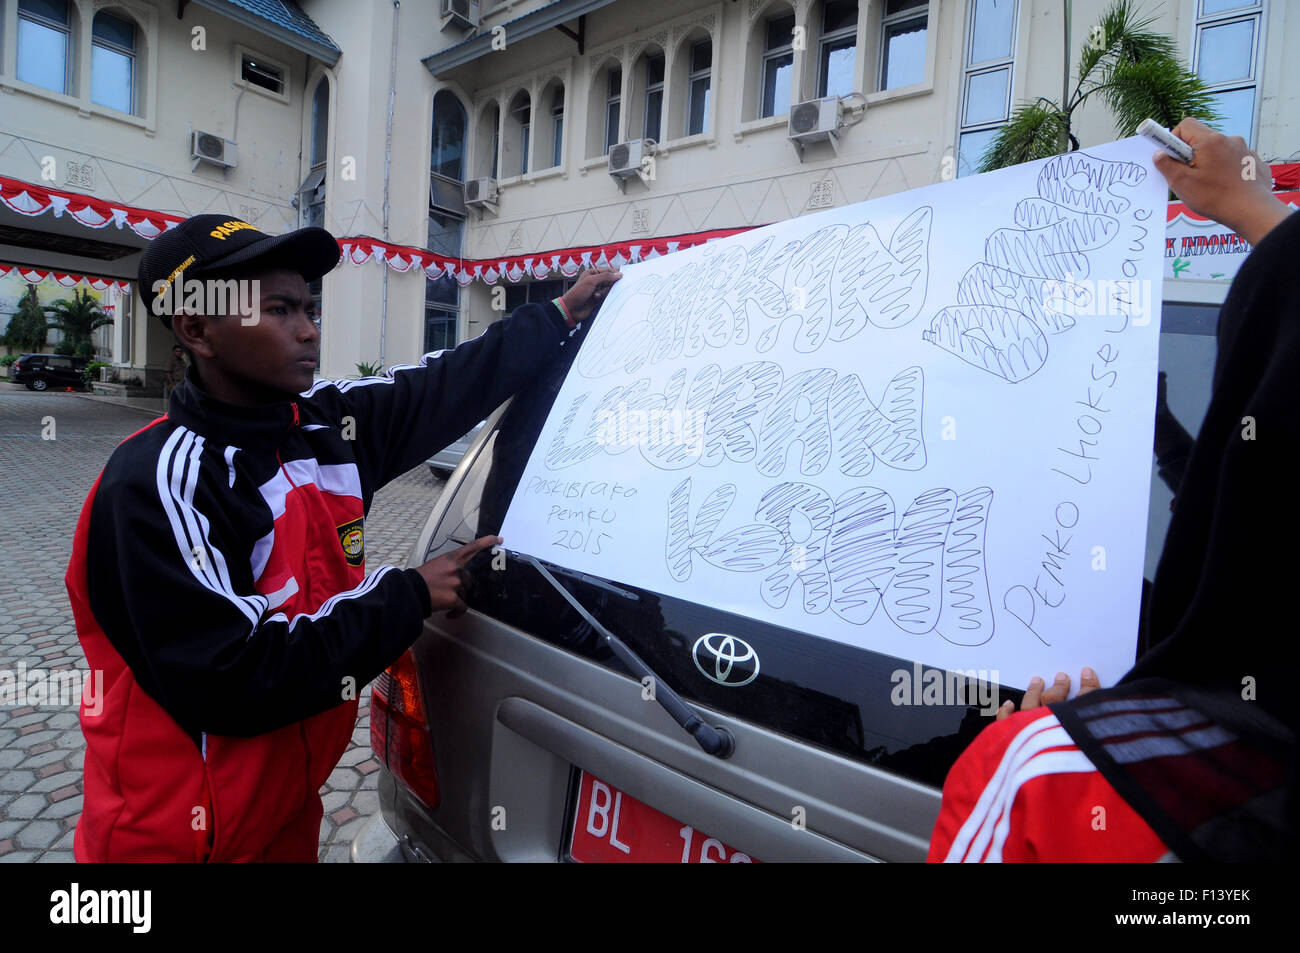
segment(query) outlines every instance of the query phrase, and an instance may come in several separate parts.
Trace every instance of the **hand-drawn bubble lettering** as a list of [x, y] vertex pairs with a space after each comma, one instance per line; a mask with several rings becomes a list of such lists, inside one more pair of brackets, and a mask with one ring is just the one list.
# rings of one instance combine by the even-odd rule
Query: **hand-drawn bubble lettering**
[[870, 474], [877, 457], [894, 469], [917, 470], [925, 466], [926, 458], [921, 429], [923, 375], [920, 367], [910, 367], [894, 376], [888, 385], [881, 403], [885, 413], [871, 401], [857, 374], [838, 378], [831, 390], [829, 412], [836, 469], [852, 478]]
[[754, 517], [776, 527], [784, 544], [784, 551], [760, 585], [760, 595], [767, 604], [775, 608], [784, 606], [794, 585], [803, 584], [803, 609], [810, 614], [819, 614], [829, 606], [831, 595], [830, 577], [824, 562], [826, 547], [833, 521], [834, 507], [830, 496], [818, 487], [807, 484], [786, 482], [765, 493], [759, 503]]
[[969, 363], [1014, 383], [1032, 376], [1044, 365], [1048, 351], [1047, 338], [1029, 316], [1015, 310], [990, 306], [956, 306], [942, 309], [932, 320], [931, 329], [922, 333], [923, 339], [946, 349]]
[[944, 553], [943, 607], [935, 630], [950, 643], [971, 646], [983, 644], [993, 636], [994, 622], [987, 578], [984, 571], [984, 543], [992, 492], [989, 487], [980, 487], [958, 496], [954, 518], [949, 530]]
[[969, 269], [958, 286], [958, 305], [939, 309], [922, 338], [1013, 384], [1034, 375], [1046, 362], [1049, 349], [1046, 335], [1064, 332], [1075, 325], [1072, 315], [1090, 304], [1091, 293], [1074, 282], [1090, 276], [1093, 265], [1089, 254], [1108, 246], [1120, 231], [1120, 217], [1129, 211], [1133, 202], [1117, 188], [1135, 186], [1144, 180], [1146, 171], [1134, 163], [1098, 159], [1084, 153], [1071, 153], [1045, 162], [1036, 182], [1037, 195], [1016, 204], [1013, 217], [1017, 227], [993, 230], [985, 244], [985, 261]]
[[[704, 466], [716, 466], [726, 459], [738, 462], [749, 462], [757, 456], [758, 440], [756, 429], [750, 422], [756, 422], [763, 409], [781, 387], [782, 376], [779, 366], [769, 362], [751, 362], [734, 367], [722, 375], [715, 395], [709, 406], [705, 434], [705, 444], [701, 462]], [[710, 365], [713, 371], [717, 371], [716, 365]]]
[[834, 520], [826, 560], [832, 580], [832, 611], [848, 623], [862, 625], [871, 620], [897, 567], [897, 551], [895, 545], [895, 510], [892, 498], [882, 490], [870, 486], [846, 490], [836, 499]]
[[785, 470], [788, 455], [796, 443], [801, 447], [800, 472], [805, 475], [814, 475], [822, 472], [831, 460], [831, 433], [828, 412], [828, 399], [836, 375], [834, 370], [821, 368], [801, 372], [788, 379], [767, 409], [759, 435], [759, 451], [756, 466], [759, 472], [768, 476], [778, 476]]
[[896, 626], [913, 634], [923, 634], [933, 630], [938, 621], [942, 602], [942, 564], [949, 526], [953, 520], [956, 504], [956, 495], [951, 489], [934, 489], [919, 495], [904, 514], [895, 537], [898, 567], [884, 595], [885, 610]]
[[661, 362], [696, 356], [708, 348], [750, 344], [759, 355], [777, 347], [787, 325], [793, 328], [792, 349], [812, 354], [828, 341], [846, 341], [870, 324], [885, 329], [904, 326], [919, 315], [927, 295], [932, 209], [925, 207], [913, 211], [897, 225], [886, 242], [872, 223], [826, 225], [801, 239], [777, 243], [770, 236], [745, 248], [737, 244], [713, 250], [667, 274], [617, 289], [591, 329], [576, 362], [577, 373], [590, 380], [616, 373], [634, 373]]
[[907, 324], [920, 314], [926, 297], [929, 277], [928, 255], [933, 215], [931, 207], [921, 207], [909, 214], [895, 229], [888, 243], [883, 242], [873, 224], [868, 222], [851, 227], [839, 251], [832, 278], [835, 317], [830, 333], [831, 341], [845, 341], [860, 332], [868, 322], [879, 328], [896, 328]]
[[869, 486], [850, 488], [833, 501], [820, 487], [794, 482], [783, 483], [764, 494], [755, 510], [756, 521], [719, 534], [718, 529], [737, 496], [735, 486], [727, 483], [708, 494], [692, 522], [690, 509], [691, 479], [676, 486], [669, 498], [666, 555], [670, 575], [679, 582], [691, 579], [693, 554], [719, 569], [737, 572], [768, 570], [760, 582], [760, 597], [772, 608], [785, 608], [796, 584], [803, 585], [800, 610], [816, 615], [828, 609], [855, 626], [868, 623], [881, 605], [896, 628], [919, 636], [933, 631], [955, 645], [979, 645], [991, 638], [995, 628], [985, 567], [984, 540], [993, 492], [984, 486], [960, 494], [941, 488], [920, 493], [897, 522], [894, 501], [884, 490]]
[[924, 379], [920, 367], [908, 367], [893, 375], [876, 403], [856, 374], [838, 378], [832, 369], [812, 369], [784, 379], [777, 363], [752, 361], [723, 371], [714, 363], [699, 368], [688, 382], [685, 367], [672, 372], [661, 391], [651, 390], [648, 377], [611, 389], [592, 406], [589, 393], [574, 396], [549, 442], [545, 466], [554, 470], [577, 465], [602, 452], [616, 456], [635, 446], [644, 459], [659, 470], [679, 470], [698, 464], [714, 468], [725, 460], [754, 464], [758, 472], [769, 477], [781, 476], [792, 463], [805, 475], [818, 474], [830, 466], [851, 477], [870, 474], [877, 461], [896, 470], [915, 471], [926, 465], [922, 420]]

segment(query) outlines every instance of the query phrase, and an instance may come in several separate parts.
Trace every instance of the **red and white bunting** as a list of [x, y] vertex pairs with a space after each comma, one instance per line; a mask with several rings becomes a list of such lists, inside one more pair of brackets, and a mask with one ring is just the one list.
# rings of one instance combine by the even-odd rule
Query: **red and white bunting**
[[122, 204], [0, 176], [0, 202], [12, 210], [26, 216], [35, 217], [51, 211], [54, 218], [62, 218], [65, 213], [87, 228], [100, 229], [112, 224], [119, 228], [128, 227], [142, 238], [151, 239], [184, 220], [183, 216], [172, 215]]
[[502, 280], [515, 284], [529, 277], [541, 280], [557, 274], [571, 279], [583, 269], [595, 265], [621, 267], [630, 263], [647, 260], [744, 231], [748, 228], [715, 230], [687, 235], [572, 248], [487, 260], [452, 258], [409, 246], [403, 246], [364, 236], [347, 237], [340, 240], [343, 258], [353, 265], [362, 265], [372, 261], [382, 262], [397, 273], [421, 269], [430, 278], [453, 277], [462, 287], [476, 280], [492, 286]]
[[39, 284], [48, 280], [53, 282], [64, 288], [74, 288], [83, 283], [96, 291], [107, 292], [111, 295], [126, 294], [132, 285], [127, 281], [87, 275], [48, 270], [37, 269], [26, 266], [0, 263], [0, 279], [14, 272], [29, 284]]
[[[557, 274], [570, 279], [592, 264], [621, 266], [647, 260], [748, 230], [740, 227], [689, 234], [535, 252], [498, 259], [480, 260], [447, 257], [424, 249], [390, 243], [364, 235], [339, 239], [343, 259], [356, 266], [377, 260], [396, 272], [422, 270], [428, 278], [452, 277], [461, 287], [479, 280], [491, 286], [502, 280], [517, 282], [527, 277], [542, 279]], [[22, 215], [35, 217], [51, 211], [56, 219], [66, 214], [88, 228], [101, 229], [106, 227], [129, 228], [142, 238], [151, 239], [184, 220], [182, 216], [127, 206], [88, 196], [0, 176], [0, 203]], [[1300, 184], [1300, 162], [1271, 165], [1275, 191], [1293, 190]], [[129, 282], [56, 273], [53, 280], [68, 288], [83, 280], [94, 286], [129, 288]], [[1196, 219], [1179, 203], [1170, 203], [1169, 219], [1172, 223], [1181, 213], [1187, 221]], [[20, 272], [30, 282], [42, 281], [52, 273], [24, 267]], [[12, 266], [0, 266], [4, 275]]]

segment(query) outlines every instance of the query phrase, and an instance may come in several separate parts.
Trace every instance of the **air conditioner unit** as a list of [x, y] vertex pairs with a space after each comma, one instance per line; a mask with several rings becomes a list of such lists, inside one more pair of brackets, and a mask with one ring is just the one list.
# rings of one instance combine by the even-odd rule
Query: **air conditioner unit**
[[495, 205], [498, 200], [498, 193], [496, 180], [490, 177], [467, 179], [464, 183], [464, 201], [467, 206], [480, 206]]
[[788, 137], [802, 153], [802, 149], [806, 144], [825, 140], [836, 146], [837, 129], [841, 126], [843, 109], [841, 101], [836, 97], [827, 97], [819, 99], [801, 102], [793, 105], [789, 112], [788, 127]]
[[237, 148], [235, 143], [219, 135], [198, 131], [192, 131], [192, 159], [223, 167], [236, 167], [238, 162]]
[[441, 15], [443, 19], [443, 29], [450, 25], [465, 29], [477, 28], [479, 22], [479, 3], [474, 0], [441, 0]]
[[619, 143], [611, 147], [608, 156], [608, 173], [618, 181], [620, 188], [624, 188], [626, 179], [636, 176], [647, 183], [654, 178], [651, 164], [648, 160], [656, 153], [656, 141], [651, 139], [640, 139]]

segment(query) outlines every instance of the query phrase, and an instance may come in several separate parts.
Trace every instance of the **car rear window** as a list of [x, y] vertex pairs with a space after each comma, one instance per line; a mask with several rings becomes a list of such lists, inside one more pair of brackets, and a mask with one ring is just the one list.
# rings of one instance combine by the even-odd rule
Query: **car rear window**
[[[602, 624], [619, 636], [666, 682], [684, 698], [813, 745], [939, 787], [955, 759], [989, 719], [980, 712], [990, 697], [967, 692], [965, 705], [924, 704], [920, 686], [931, 680], [930, 667], [819, 637], [816, 632], [790, 629], [635, 587], [620, 581], [552, 567], [553, 574]], [[461, 482], [447, 498], [425, 558], [451, 542], [461, 543], [498, 532], [532, 448], [585, 333], [581, 327], [565, 346], [564, 356], [514, 399], [472, 459]], [[476, 610], [606, 667], [628, 674], [588, 623], [524, 560], [507, 558], [505, 570], [494, 570], [486, 552], [471, 564], [468, 602]], [[1202, 307], [1171, 314], [1170, 329], [1161, 334], [1161, 367], [1169, 372], [1170, 404], [1192, 435], [1197, 432], [1207, 401], [1213, 354], [1213, 323]], [[740, 676], [746, 678], [754, 663], [740, 660], [746, 650], [715, 637], [697, 651], [697, 643], [711, 632], [733, 636], [751, 647], [758, 660], [756, 676], [744, 684], [720, 684], [718, 659], [709, 646], [736, 657]], [[1153, 465], [1151, 532], [1148, 539], [1148, 579], [1167, 528], [1170, 494], [1155, 477]], [[1004, 688], [993, 695], [1018, 700], [1021, 692]]]

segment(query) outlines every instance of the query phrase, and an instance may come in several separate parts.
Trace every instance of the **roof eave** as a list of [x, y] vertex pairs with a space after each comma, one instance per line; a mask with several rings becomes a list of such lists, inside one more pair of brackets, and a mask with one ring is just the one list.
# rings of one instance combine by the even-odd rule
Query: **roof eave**
[[[615, 0], [560, 0], [501, 25], [510, 27], [511, 42], [518, 42], [564, 24], [580, 16], [610, 4]], [[491, 51], [494, 35], [490, 30], [421, 59], [423, 63], [436, 78], [453, 69], [471, 62]]]
[[320, 43], [258, 16], [224, 0], [189, 0], [197, 5], [204, 7], [272, 38], [291, 48], [304, 52], [331, 67], [337, 64], [342, 52], [337, 48]]

